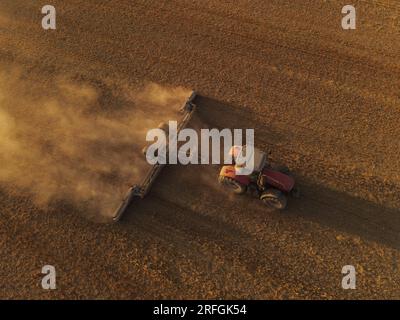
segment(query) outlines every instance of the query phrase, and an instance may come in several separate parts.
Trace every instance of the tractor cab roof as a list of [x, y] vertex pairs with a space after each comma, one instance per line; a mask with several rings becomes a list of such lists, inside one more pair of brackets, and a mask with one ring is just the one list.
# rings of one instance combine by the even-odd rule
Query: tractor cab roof
[[254, 147], [250, 148], [246, 148], [246, 145], [242, 146], [234, 146], [230, 149], [229, 153], [233, 158], [234, 163], [238, 163], [237, 158], [242, 159], [239, 163], [243, 163], [243, 159], [249, 159], [252, 155], [251, 153], [247, 154], [248, 151], [253, 152], [254, 156], [254, 168], [253, 172], [260, 172], [265, 166], [267, 162], [267, 154], [259, 149]]

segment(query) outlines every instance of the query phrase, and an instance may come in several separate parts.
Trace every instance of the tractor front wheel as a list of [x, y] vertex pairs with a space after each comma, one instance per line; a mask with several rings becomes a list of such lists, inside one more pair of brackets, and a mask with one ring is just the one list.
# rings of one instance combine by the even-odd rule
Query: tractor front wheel
[[230, 189], [233, 193], [238, 194], [242, 194], [246, 192], [247, 190], [247, 186], [239, 182], [232, 178], [224, 176], [219, 176], [219, 182], [224, 186]]
[[286, 208], [287, 204], [287, 197], [279, 190], [270, 188], [266, 190], [261, 194], [260, 198], [266, 206], [272, 209], [277, 210], [282, 210]]

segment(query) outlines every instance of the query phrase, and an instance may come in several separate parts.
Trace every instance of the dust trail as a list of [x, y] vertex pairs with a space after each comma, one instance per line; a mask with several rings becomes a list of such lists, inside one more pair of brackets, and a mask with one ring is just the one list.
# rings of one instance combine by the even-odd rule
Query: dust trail
[[22, 70], [15, 68], [9, 68], [0, 72], [0, 183], [3, 188], [34, 194], [35, 203], [45, 207], [60, 200], [69, 202], [78, 207], [106, 216], [112, 214], [130, 184], [139, 182], [147, 168], [141, 149], [145, 144], [145, 136], [148, 129], [155, 127], [161, 122], [179, 118], [178, 110], [190, 92], [182, 88], [166, 88], [153, 84], [149, 84], [140, 89], [130, 90], [121, 101], [109, 95], [104, 97], [101, 90], [94, 85], [66, 77], [40, 81]]

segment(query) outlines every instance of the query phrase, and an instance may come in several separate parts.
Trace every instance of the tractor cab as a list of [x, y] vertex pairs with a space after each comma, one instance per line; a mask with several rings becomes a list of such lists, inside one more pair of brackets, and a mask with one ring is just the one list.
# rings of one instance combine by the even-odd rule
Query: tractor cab
[[[218, 179], [220, 183], [230, 189], [236, 194], [244, 194], [249, 190], [252, 195], [256, 195], [266, 206], [272, 209], [282, 210], [286, 208], [288, 195], [299, 196], [298, 190], [295, 186], [295, 181], [288, 168], [284, 167], [280, 168], [272, 168], [267, 162], [267, 154], [254, 147], [238, 146], [234, 146], [230, 149], [229, 153], [233, 161], [232, 165], [226, 165], [221, 168]], [[238, 168], [244, 168], [249, 169], [244, 173], [238, 173]], [[253, 167], [248, 165], [251, 160], [254, 160]]]
[[229, 155], [232, 156], [234, 167], [243, 167], [245, 164], [245, 158], [249, 159], [252, 155], [247, 152], [253, 152], [254, 156], [254, 167], [252, 174], [259, 173], [263, 170], [267, 163], [267, 154], [259, 149], [254, 147], [250, 148], [246, 148], [246, 145], [242, 146], [234, 146], [230, 148]]

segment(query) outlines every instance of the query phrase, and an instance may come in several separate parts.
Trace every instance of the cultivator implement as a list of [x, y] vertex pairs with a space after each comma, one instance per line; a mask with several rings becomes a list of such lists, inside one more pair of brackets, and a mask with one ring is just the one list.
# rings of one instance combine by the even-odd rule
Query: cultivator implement
[[[147, 173], [141, 184], [137, 185], [133, 185], [128, 191], [120, 205], [114, 213], [113, 217], [113, 221], [119, 221], [124, 214], [127, 210], [129, 206], [134, 199], [143, 199], [147, 195], [155, 181], [158, 176], [165, 165], [166, 164], [154, 164]], [[196, 110], [196, 105], [194, 102], [197, 94], [193, 91], [190, 96], [185, 103], [181, 110], [183, 115], [179, 122], [177, 126], [177, 133], [178, 133], [187, 126]], [[168, 148], [166, 148], [167, 152], [167, 159], [168, 157]]]

